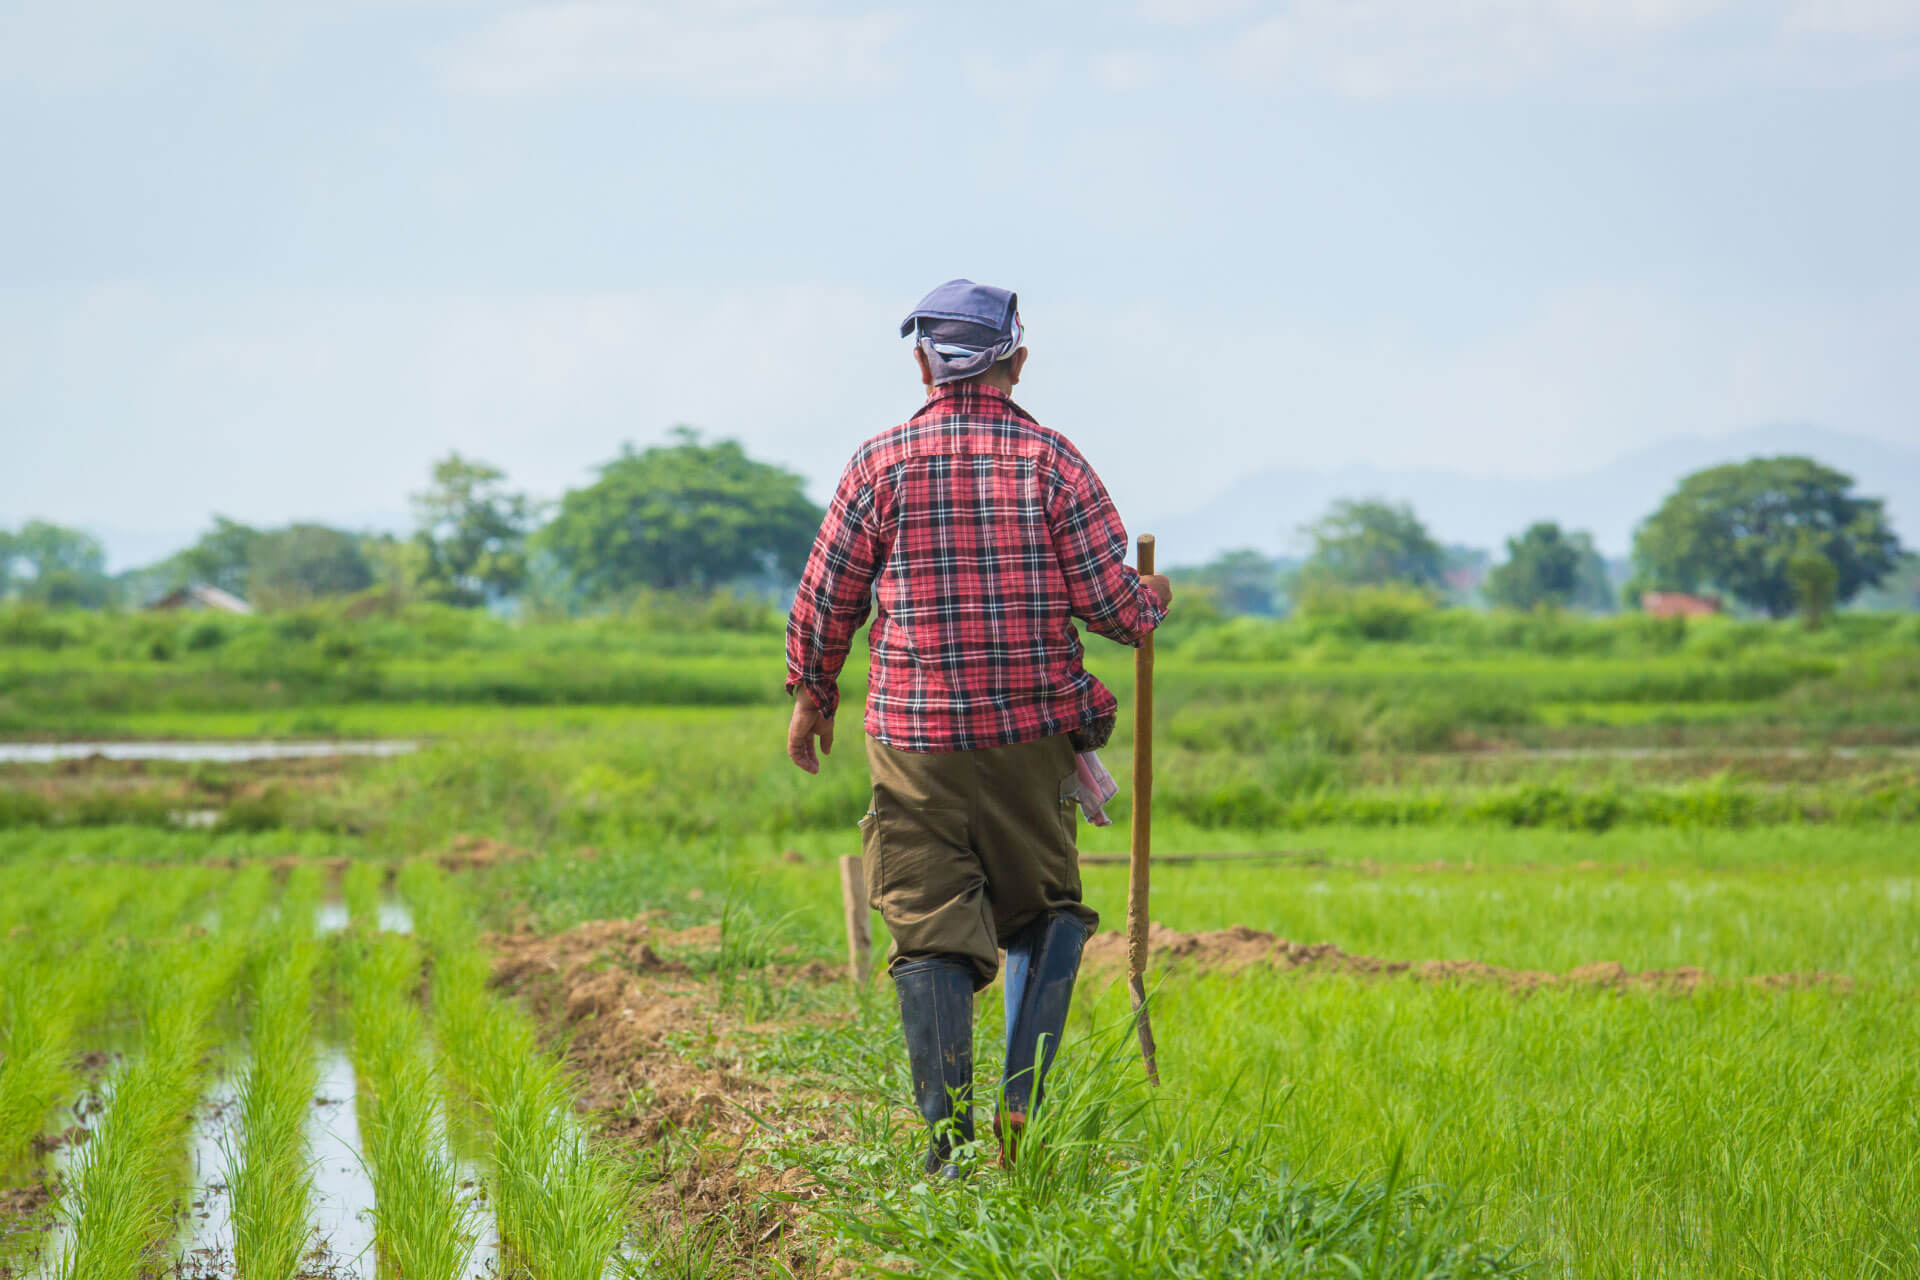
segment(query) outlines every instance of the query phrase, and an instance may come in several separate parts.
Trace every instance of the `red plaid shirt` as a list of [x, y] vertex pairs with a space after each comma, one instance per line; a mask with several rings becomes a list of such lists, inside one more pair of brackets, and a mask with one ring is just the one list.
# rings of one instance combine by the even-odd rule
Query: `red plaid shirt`
[[1082, 664], [1083, 650], [1072, 616], [1116, 642], [1135, 646], [1166, 617], [1164, 609], [1127, 563], [1125, 529], [1100, 479], [1068, 439], [1043, 427], [998, 389], [961, 383], [936, 389], [914, 418], [867, 441], [850, 461], [833, 496], [800, 583], [787, 629], [788, 691], [804, 686], [821, 712], [831, 715], [839, 703], [837, 679], [854, 634], [874, 609], [866, 730], [895, 749], [925, 752], [970, 750], [1029, 741], [1074, 730], [1116, 713], [1117, 700]]

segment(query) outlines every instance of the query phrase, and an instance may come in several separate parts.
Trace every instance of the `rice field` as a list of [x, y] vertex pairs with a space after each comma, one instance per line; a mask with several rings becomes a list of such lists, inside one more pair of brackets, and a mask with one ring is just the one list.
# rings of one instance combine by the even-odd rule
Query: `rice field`
[[[0, 1277], [527, 1277], [928, 1275], [962, 1277], [1771, 1277], [1920, 1275], [1920, 770], [1899, 717], [1908, 697], [1898, 654], [1790, 653], [1763, 636], [1752, 645], [1793, 678], [1648, 676], [1628, 654], [1526, 655], [1503, 693], [1498, 662], [1468, 663], [1445, 694], [1427, 662], [1366, 645], [1336, 663], [1169, 664], [1158, 852], [1262, 854], [1254, 860], [1163, 862], [1154, 875], [1161, 1089], [1142, 1082], [1111, 940], [1096, 938], [1031, 1159], [1002, 1172], [986, 1150], [961, 1188], [925, 1184], [890, 988], [847, 979], [837, 874], [867, 785], [856, 742], [844, 742], [816, 781], [784, 766], [778, 708], [343, 701], [294, 708], [141, 706], [54, 716], [179, 738], [343, 734], [418, 743], [394, 757], [221, 763], [72, 761], [0, 767]], [[737, 636], [711, 648], [702, 679], [755, 688], [759, 661]], [[1086, 895], [1113, 930], [1124, 916], [1125, 868], [1090, 862]], [[976, 1008], [980, 1095], [991, 1091], [1001, 1020], [996, 986]], [[417, 654], [392, 668], [440, 689], [459, 683]], [[1082, 834], [1094, 857], [1124, 850], [1124, 826]], [[1687, 715], [1650, 720], [1657, 697], [1692, 689]], [[1423, 726], [1452, 715], [1472, 731], [1453, 742]], [[1809, 679], [1828, 692], [1812, 710], [1793, 690]]]

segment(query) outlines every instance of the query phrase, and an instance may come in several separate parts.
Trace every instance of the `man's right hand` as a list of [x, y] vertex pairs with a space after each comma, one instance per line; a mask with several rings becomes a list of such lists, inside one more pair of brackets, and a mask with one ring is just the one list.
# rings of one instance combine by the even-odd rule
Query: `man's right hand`
[[1170, 605], [1172, 598], [1172, 587], [1169, 579], [1164, 575], [1158, 573], [1141, 575], [1140, 580], [1145, 585], [1157, 596], [1163, 608]]
[[[789, 728], [788, 753], [794, 764], [809, 774], [818, 774], [820, 766], [819, 754], [830, 754], [833, 741], [833, 719], [819, 713], [811, 697], [804, 688], [796, 688], [794, 709]], [[815, 748], [815, 738], [819, 741], [818, 754]]]

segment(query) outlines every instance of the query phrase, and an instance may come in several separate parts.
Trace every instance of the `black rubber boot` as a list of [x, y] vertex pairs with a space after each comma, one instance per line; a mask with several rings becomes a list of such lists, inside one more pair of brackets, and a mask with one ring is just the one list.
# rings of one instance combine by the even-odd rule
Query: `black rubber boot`
[[965, 1175], [954, 1159], [955, 1148], [974, 1139], [971, 1097], [973, 1066], [972, 1038], [973, 966], [957, 959], [933, 958], [903, 962], [893, 970], [914, 1087], [915, 1101], [933, 1132], [926, 1163], [927, 1172], [955, 1179]]
[[1072, 915], [1056, 913], [1039, 918], [1008, 943], [1006, 964], [1007, 1046], [1002, 1081], [1002, 1105], [995, 1118], [1004, 1160], [1013, 1160], [1019, 1133], [1041, 1099], [1044, 1080], [1063, 1033], [1088, 929]]

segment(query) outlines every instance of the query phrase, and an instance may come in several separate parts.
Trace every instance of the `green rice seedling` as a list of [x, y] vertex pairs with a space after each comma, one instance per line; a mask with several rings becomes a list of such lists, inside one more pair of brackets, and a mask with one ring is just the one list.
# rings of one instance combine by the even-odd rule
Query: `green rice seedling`
[[40, 1133], [59, 1098], [72, 1092], [73, 1002], [65, 997], [60, 986], [39, 972], [24, 971], [6, 981], [5, 1010], [0, 1016], [0, 1100], [0, 1173], [9, 1169], [26, 1155], [34, 1137]]
[[454, 1280], [465, 1272], [477, 1242], [477, 1212], [449, 1149], [439, 1085], [435, 1077], [414, 992], [420, 978], [420, 950], [412, 938], [395, 934], [364, 933], [352, 961], [349, 989], [353, 1028], [353, 1054], [363, 1153], [375, 1194], [375, 1248], [383, 1269], [408, 1280]]
[[542, 1280], [599, 1280], [625, 1234], [628, 1189], [614, 1161], [597, 1148], [574, 1114], [572, 1093], [558, 1062], [541, 1047], [536, 1029], [520, 1011], [486, 992], [487, 964], [460, 893], [438, 868], [416, 863], [403, 871], [402, 884], [420, 932], [434, 956], [433, 999], [436, 1035], [453, 1074], [479, 1108], [492, 1137], [492, 1197], [501, 1238], [531, 1273]]
[[22, 1160], [60, 1098], [71, 1095], [76, 1081], [72, 1063], [79, 1031], [97, 1019], [114, 968], [101, 934], [126, 897], [125, 887], [92, 893], [72, 875], [57, 872], [45, 879], [41, 893], [22, 893], [20, 921], [0, 944], [0, 1173]]
[[[249, 935], [237, 926], [215, 933], [190, 934], [146, 949], [137, 973], [143, 1039], [138, 1052], [113, 1078], [108, 1114], [80, 1157], [62, 1211], [71, 1219], [72, 1231], [53, 1269], [58, 1280], [121, 1280], [141, 1273], [171, 1233], [181, 1154], [215, 1040], [216, 1015], [246, 960]], [[270, 885], [266, 870], [242, 872], [221, 904], [230, 923], [256, 919]]]
[[229, 1155], [228, 1181], [234, 1237], [234, 1260], [241, 1280], [292, 1280], [299, 1272], [312, 1235], [314, 1167], [305, 1145], [306, 1122], [319, 1071], [314, 1048], [313, 991], [320, 951], [312, 936], [311, 921], [318, 894], [318, 874], [306, 868], [291, 877], [258, 984], [251, 1027], [251, 1061], [239, 1087], [240, 1137]]
[[376, 931], [379, 927], [379, 908], [384, 868], [371, 862], [355, 862], [347, 868], [342, 881], [342, 894], [348, 909], [351, 924], [357, 931]]

